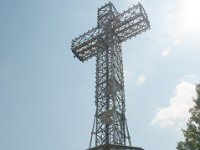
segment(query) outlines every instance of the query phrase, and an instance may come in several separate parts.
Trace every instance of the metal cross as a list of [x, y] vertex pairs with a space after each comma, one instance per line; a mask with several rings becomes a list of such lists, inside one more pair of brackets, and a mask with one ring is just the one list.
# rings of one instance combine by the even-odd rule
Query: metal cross
[[[122, 54], [121, 43], [145, 31], [150, 28], [150, 24], [146, 13], [144, 9], [140, 3], [136, 5], [121, 13], [118, 12], [111, 2], [110, 2], [98, 9], [98, 14], [97, 27], [90, 30], [72, 41], [71, 49], [74, 54], [79, 60], [83, 62], [95, 56], [96, 58], [96, 86], [95, 99], [96, 109], [93, 127], [89, 147], [89, 149], [99, 149], [97, 150], [110, 149], [127, 149], [138, 150], [141, 148], [132, 147], [125, 114], [125, 101], [124, 82], [123, 71]], [[93, 137], [95, 137], [94, 146], [96, 147], [92, 148], [92, 141]]]

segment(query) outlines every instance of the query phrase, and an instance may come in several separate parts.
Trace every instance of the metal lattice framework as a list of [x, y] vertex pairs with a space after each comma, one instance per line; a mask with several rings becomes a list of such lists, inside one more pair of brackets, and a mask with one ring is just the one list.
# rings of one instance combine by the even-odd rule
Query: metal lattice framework
[[[89, 149], [104, 150], [110, 149], [115, 150], [131, 150], [141, 150], [141, 148], [132, 147], [125, 115], [125, 105], [124, 82], [123, 72], [122, 53], [121, 42], [122, 42], [143, 32], [150, 28], [150, 24], [146, 13], [144, 9], [140, 3], [127, 10], [119, 14], [111, 2], [105, 5], [98, 9], [98, 16], [97, 27], [90, 30], [72, 41], [71, 49], [74, 54], [79, 60], [83, 62], [96, 55], [96, 98], [95, 102], [96, 106], [96, 110], [90, 143], [89, 145]], [[94, 145], [95, 147], [91, 149], [92, 143], [92, 139], [95, 137]]]

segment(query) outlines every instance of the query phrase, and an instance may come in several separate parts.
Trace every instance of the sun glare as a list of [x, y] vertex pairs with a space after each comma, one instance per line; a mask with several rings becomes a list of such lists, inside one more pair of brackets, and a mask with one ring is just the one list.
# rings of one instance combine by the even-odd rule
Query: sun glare
[[182, 6], [181, 14], [183, 23], [184, 23], [184, 29], [190, 32], [199, 33], [200, 31], [200, 0], [181, 0]]

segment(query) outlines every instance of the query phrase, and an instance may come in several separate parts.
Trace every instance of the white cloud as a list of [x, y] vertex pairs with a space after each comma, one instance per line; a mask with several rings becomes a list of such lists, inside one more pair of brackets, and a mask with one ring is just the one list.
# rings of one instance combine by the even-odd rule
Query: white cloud
[[146, 80], [146, 76], [144, 75], [140, 75], [138, 79], [137, 80], [137, 84], [140, 85], [144, 84], [144, 83]]
[[198, 77], [196, 74], [188, 74], [184, 75], [181, 79], [180, 77], [179, 81], [184, 81], [196, 83], [195, 82], [197, 83], [199, 78]]
[[170, 48], [166, 48], [162, 50], [162, 56], [168, 56], [170, 53], [172, 49], [173, 48], [168, 47]]
[[194, 105], [193, 98], [194, 97], [196, 97], [195, 86], [196, 85], [184, 81], [182, 82], [176, 86], [176, 91], [175, 96], [170, 99], [170, 105], [167, 107], [157, 109], [157, 111], [151, 123], [154, 124], [158, 124], [162, 127], [167, 127], [171, 126], [182, 127], [186, 122], [190, 115], [188, 111]]

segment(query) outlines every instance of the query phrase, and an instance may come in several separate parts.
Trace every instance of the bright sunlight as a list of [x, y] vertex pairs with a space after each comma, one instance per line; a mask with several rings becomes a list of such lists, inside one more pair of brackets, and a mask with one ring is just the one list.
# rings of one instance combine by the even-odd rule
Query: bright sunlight
[[182, 6], [180, 11], [181, 19], [181, 23], [185, 24], [184, 25], [183, 30], [187, 31], [185, 32], [196, 33], [200, 33], [200, 0], [180, 0], [181, 6]]

